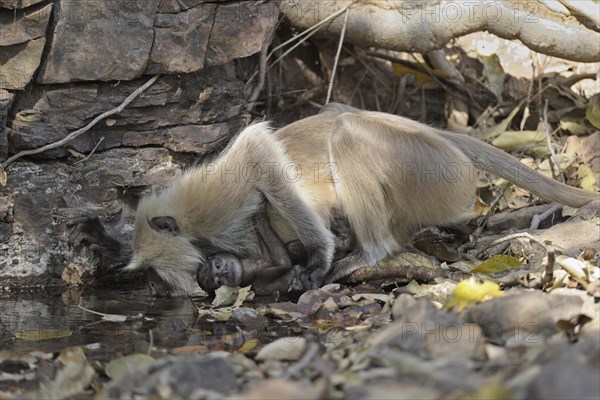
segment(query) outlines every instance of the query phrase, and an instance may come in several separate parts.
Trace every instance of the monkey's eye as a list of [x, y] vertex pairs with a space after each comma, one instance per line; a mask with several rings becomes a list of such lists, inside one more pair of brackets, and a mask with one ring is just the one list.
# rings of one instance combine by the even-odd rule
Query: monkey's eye
[[217, 270], [221, 268], [221, 264], [220, 261], [216, 260], [214, 262], [214, 266], [216, 270], [217, 268]]

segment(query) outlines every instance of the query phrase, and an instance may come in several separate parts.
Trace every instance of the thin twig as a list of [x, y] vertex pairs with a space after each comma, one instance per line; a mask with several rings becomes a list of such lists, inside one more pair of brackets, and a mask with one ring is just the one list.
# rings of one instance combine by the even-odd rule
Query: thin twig
[[506, 192], [511, 185], [506, 185], [504, 188], [497, 196], [491, 204], [483, 219], [479, 222], [477, 227], [471, 235], [470, 239], [469, 244], [472, 244], [477, 241], [482, 232], [485, 228], [491, 216], [495, 210], [498, 205], [500, 200], [504, 197]]
[[313, 31], [305, 37], [301, 39], [293, 46], [288, 49], [280, 56], [269, 66], [267, 70], [269, 70], [277, 64], [278, 62], [289, 54], [295, 49], [307, 40], [314, 34], [318, 31], [318, 29], [314, 31]]
[[[298, 40], [298, 43], [288, 49], [269, 66], [269, 70], [275, 65], [283, 58], [293, 51], [296, 48], [307, 40], [313, 35], [318, 32], [325, 23], [331, 20], [336, 18], [349, 9], [353, 5], [354, 1], [352, 2], [336, 12], [337, 13], [332, 14], [304, 31], [298, 35], [290, 39], [273, 49], [267, 58], [270, 59], [275, 52], [293, 41]], [[303, 38], [300, 38], [305, 35], [307, 35]]]
[[539, 239], [526, 232], [522, 232], [520, 233], [512, 234], [502, 238], [495, 240], [491, 245], [495, 245], [508, 241], [521, 238], [528, 239], [534, 242], [539, 244], [545, 248], [547, 252], [549, 248], [549, 245], [548, 245]]
[[520, 232], [518, 233], [512, 234], [496, 240], [477, 253], [475, 257], [478, 258], [483, 254], [487, 252], [495, 246], [504, 243], [509, 244], [508, 242], [514, 239], [528, 239], [540, 245], [544, 248], [547, 253], [557, 247], [550, 244], [546, 244], [541, 240], [533, 236], [527, 232]]
[[94, 153], [99, 146], [103, 141], [105, 138], [106, 137], [101, 137], [95, 146], [92, 150], [87, 156], [80, 160], [74, 163], [73, 165], [76, 165], [80, 163], [84, 162], [90, 158]]
[[543, 116], [545, 131], [546, 132], [547, 146], [550, 153], [551, 162], [550, 165], [553, 175], [554, 173], [553, 163], [556, 168], [558, 176], [562, 183], [564, 183], [564, 179], [562, 175], [561, 169], [551, 142], [551, 133], [550, 126], [548, 122], [548, 109], [549, 103], [547, 98], [545, 101], [543, 112]]
[[14, 161], [24, 156], [38, 154], [49, 150], [58, 148], [64, 145], [86, 132], [103, 119], [112, 115], [119, 113], [137, 97], [149, 87], [156, 82], [160, 75], [155, 75], [144, 84], [132, 93], [117, 107], [101, 114], [84, 127], [72, 132], [64, 138], [56, 142], [54, 142], [36, 149], [24, 150], [12, 156], [5, 161], [1, 166], [5, 169]]
[[335, 58], [332, 72], [330, 80], [326, 99], [325, 104], [328, 104], [331, 98], [334, 82], [335, 77], [338, 63], [345, 36], [346, 29], [348, 21], [349, 9], [346, 9], [345, 13], [344, 20], [337, 50]]
[[259, 62], [259, 67], [258, 80], [257, 84], [254, 88], [248, 100], [247, 110], [250, 111], [255, 108], [255, 103], [259, 96], [264, 86], [266, 78], [267, 68], [267, 52], [270, 45], [271, 41], [267, 41], [263, 46], [260, 53]]
[[154, 340], [153, 336], [153, 332], [152, 329], [149, 329], [149, 344], [148, 349], [146, 354], [149, 355], [151, 354], [153, 346]]
[[344, 7], [320, 21], [314, 25], [308, 28], [299, 34], [289, 39], [288, 40], [272, 49], [272, 50], [268, 57], [269, 58], [278, 50], [297, 40], [303, 36], [310, 33], [314, 30], [319, 30], [321, 26], [331, 20], [336, 18], [350, 8], [354, 4], [354, 0]]
[[551, 251], [548, 251], [546, 268], [545, 271], [546, 271], [545, 275], [543, 279], [543, 287], [547, 289], [551, 287], [554, 283], [554, 273], [555, 255], [555, 251], [553, 250], [549, 250]]

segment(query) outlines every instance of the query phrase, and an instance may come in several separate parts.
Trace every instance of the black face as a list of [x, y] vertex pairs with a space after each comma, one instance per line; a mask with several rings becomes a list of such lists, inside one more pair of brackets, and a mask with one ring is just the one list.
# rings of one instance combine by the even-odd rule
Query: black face
[[242, 268], [238, 259], [234, 256], [223, 253], [219, 253], [209, 258], [208, 262], [209, 266], [208, 270], [212, 278], [212, 282], [215, 288], [223, 286], [238, 286], [241, 282], [242, 278], [241, 273]]

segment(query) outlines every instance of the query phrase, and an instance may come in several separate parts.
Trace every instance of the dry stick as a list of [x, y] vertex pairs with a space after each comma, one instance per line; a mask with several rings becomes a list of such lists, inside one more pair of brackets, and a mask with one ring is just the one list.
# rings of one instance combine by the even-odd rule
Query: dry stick
[[72, 132], [64, 138], [58, 141], [41, 147], [36, 149], [26, 150], [20, 152], [12, 156], [5, 161], [1, 166], [5, 169], [14, 161], [24, 156], [38, 154], [45, 151], [58, 148], [73, 140], [90, 129], [100, 121], [109, 116], [119, 113], [137, 97], [149, 87], [156, 82], [160, 75], [155, 75], [144, 84], [132, 93], [117, 107], [103, 113], [98, 116], [86, 126], [82, 128]]
[[[510, 185], [506, 185], [501, 193], [500, 192], [491, 204], [489, 208], [482, 220], [478, 224], [477, 228], [475, 230], [471, 235], [469, 242], [466, 246], [473, 246], [474, 244], [479, 238], [482, 232], [485, 228], [492, 214], [495, 210], [499, 202], [504, 196], [506, 192]], [[461, 246], [461, 253], [462, 253], [465, 246]]]
[[495, 240], [491, 245], [496, 245], [509, 240], [517, 239], [521, 238], [528, 239], [536, 243], [537, 243], [546, 249], [546, 251], [549, 251], [549, 245], [548, 245], [541, 240], [537, 238], [526, 232], [522, 232], [520, 233], [513, 234], [506, 236], [506, 237]]
[[345, 36], [346, 29], [348, 21], [349, 11], [350, 10], [346, 9], [345, 14], [344, 20], [337, 50], [335, 58], [332, 72], [330, 80], [326, 99], [325, 104], [328, 104], [331, 98], [332, 91], [338, 63]]
[[[268, 69], [269, 70], [273, 67], [282, 59], [289, 54], [295, 49], [307, 40], [314, 34], [318, 32], [319, 29], [316, 29], [308, 34], [307, 36], [301, 39], [293, 46], [288, 49], [269, 66]], [[267, 59], [269, 58], [268, 56]]]
[[149, 329], [148, 334], [149, 332], [149, 343], [148, 348], [146, 354], [149, 355], [151, 354], [153, 348], [154, 342], [153, 332], [152, 329]]
[[357, 270], [348, 276], [339, 280], [344, 283], [359, 283], [369, 281], [394, 280], [401, 281], [408, 281], [415, 280], [420, 282], [429, 283], [433, 282], [438, 278], [443, 278], [458, 281], [469, 277], [472, 275], [459, 271], [451, 271], [440, 268], [432, 268], [427, 266], [417, 265], [403, 265], [397, 264], [395, 265], [387, 265], [384, 267], [364, 267]]
[[247, 110], [250, 111], [255, 108], [255, 103], [259, 96], [264, 86], [266, 78], [267, 68], [267, 52], [271, 41], [264, 43], [260, 53], [259, 64], [259, 76], [257, 84], [253, 90], [248, 100]]
[[74, 163], [73, 165], [76, 165], [80, 163], [84, 162], [90, 158], [94, 153], [105, 138], [106, 137], [101, 137], [95, 146], [89, 154], [82, 159]]
[[550, 164], [553, 174], [554, 172], [553, 163], [556, 167], [558, 176], [563, 184], [564, 183], [564, 179], [562, 175], [561, 169], [552, 146], [551, 139], [551, 134], [550, 127], [548, 121], [548, 107], [549, 105], [547, 98], [544, 105], [543, 114], [544, 125], [546, 134], [547, 144], [552, 162]]
[[554, 250], [550, 250], [549, 252], [548, 250], [546, 269], [545, 268], [546, 273], [543, 279], [543, 287], [546, 289], [550, 288], [554, 283], [554, 272], [555, 256], [555, 252]]
[[[273, 68], [281, 59], [291, 53], [295, 48], [299, 46], [320, 30], [322, 25], [328, 21], [338, 17], [344, 12], [347, 11], [354, 2], [352, 2], [345, 7], [318, 22], [298, 35], [297, 35], [281, 44], [273, 49], [267, 58], [268, 59], [278, 50], [284, 46], [296, 40], [299, 42], [288, 49], [272, 63], [269, 67], [269, 69]], [[307, 36], [299, 40], [299, 38], [303, 36], [305, 35]]]
[[[287, 50], [270, 65], [268, 69], [269, 70], [292, 51], [307, 40], [321, 29], [321, 26], [339, 16], [351, 7], [355, 3], [353, 1], [341, 9], [325, 18], [314, 25], [306, 29], [299, 34], [289, 39], [271, 50], [267, 57], [267, 61], [279, 50], [295, 41], [299, 42]], [[256, 76], [256, 72], [249, 79], [250, 82]]]
[[332, 14], [320, 21], [314, 25], [308, 28], [299, 34], [289, 39], [283, 43], [276, 47], [272, 49], [272, 50], [268, 57], [269, 58], [278, 50], [297, 40], [303, 36], [308, 34], [314, 30], [318, 30], [323, 25], [327, 22], [331, 20], [336, 18], [349, 9], [354, 3], [354, 0], [347, 5], [336, 12]]

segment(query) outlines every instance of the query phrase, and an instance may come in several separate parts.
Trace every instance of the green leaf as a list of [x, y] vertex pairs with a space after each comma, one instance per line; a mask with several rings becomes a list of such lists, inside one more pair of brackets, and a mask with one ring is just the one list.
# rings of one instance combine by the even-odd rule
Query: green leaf
[[506, 255], [497, 255], [492, 257], [485, 261], [475, 269], [471, 270], [472, 273], [480, 273], [490, 275], [499, 272], [505, 271], [509, 269], [517, 267], [523, 264], [516, 258], [512, 256]]
[[501, 134], [492, 141], [492, 145], [499, 148], [507, 151], [518, 150], [522, 151], [527, 154], [538, 155], [544, 155], [548, 153], [546, 142], [546, 134], [542, 131], [536, 131], [526, 130], [524, 131], [506, 131]]

